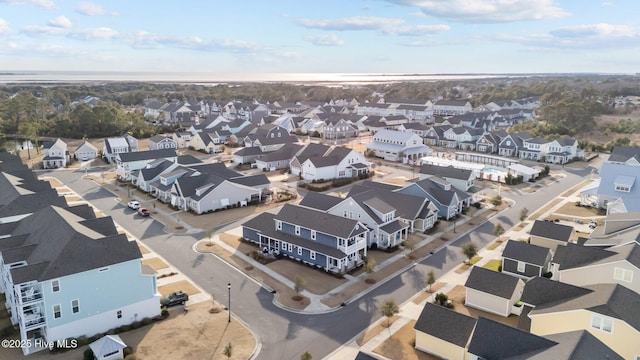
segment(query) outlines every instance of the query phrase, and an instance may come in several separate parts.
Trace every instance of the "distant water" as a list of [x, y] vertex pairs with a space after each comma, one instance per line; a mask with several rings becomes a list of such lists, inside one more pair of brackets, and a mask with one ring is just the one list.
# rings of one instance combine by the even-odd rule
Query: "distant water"
[[376, 73], [240, 73], [220, 73], [162, 72], [110, 72], [88, 71], [4, 71], [0, 70], [0, 84], [24, 84], [28, 83], [37, 84], [84, 83], [119, 82], [186, 83], [213, 85], [222, 83], [261, 82], [275, 83], [280, 82], [293, 83], [336, 84], [362, 84], [413, 81], [426, 81], [476, 79], [504, 77], [516, 77], [537, 76], [541, 74], [410, 74], [390, 73], [386, 74]]

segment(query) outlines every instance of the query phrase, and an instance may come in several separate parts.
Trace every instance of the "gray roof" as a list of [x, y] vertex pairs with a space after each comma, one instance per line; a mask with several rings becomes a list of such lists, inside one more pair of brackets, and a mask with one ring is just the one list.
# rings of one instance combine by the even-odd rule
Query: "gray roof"
[[151, 150], [134, 152], [120, 153], [117, 156], [119, 157], [121, 162], [130, 162], [144, 160], [150, 160], [155, 159], [166, 158], [177, 157], [177, 153], [175, 149], [160, 149], [158, 150]]
[[629, 147], [615, 146], [612, 150], [610, 155], [607, 161], [614, 162], [625, 162], [632, 158], [636, 158], [636, 161], [640, 162], [640, 147]]
[[258, 186], [267, 185], [271, 183], [265, 174], [257, 174], [255, 175], [247, 176], [243, 176], [227, 179], [231, 182], [251, 187]]
[[31, 281], [43, 281], [141, 258], [141, 253], [135, 242], [130, 242], [125, 235], [117, 234], [115, 226], [108, 223], [111, 219], [83, 218], [77, 214], [86, 213], [84, 210], [76, 212], [53, 206], [48, 206], [21, 220], [18, 226], [12, 232], [12, 237], [18, 237], [22, 242], [18, 245], [14, 243], [10, 248], [1, 246], [7, 239], [0, 239], [0, 250], [6, 262], [26, 261], [28, 265], [11, 269], [11, 273], [15, 284]]
[[354, 185], [353, 185], [347, 197], [351, 197], [356, 201], [366, 203], [367, 199], [379, 199], [396, 210], [396, 216], [406, 219], [413, 220], [419, 216], [424, 207], [428, 206], [429, 202], [426, 198], [398, 192], [394, 192], [382, 188], [368, 187], [374, 183], [370, 181]]
[[467, 280], [465, 283], [465, 287], [483, 292], [507, 299], [511, 298], [518, 284], [521, 280], [516, 277], [491, 270], [476, 266], [473, 266]]
[[[465, 315], [435, 304], [427, 302], [415, 324], [414, 329], [461, 347], [465, 347], [468, 342], [471, 335], [476, 324], [476, 319], [472, 317]], [[446, 329], [443, 329], [443, 324], [446, 324]]]
[[502, 255], [505, 258], [521, 261], [531, 264], [541, 266], [545, 265], [551, 251], [549, 248], [539, 246], [519, 241], [511, 240], [507, 242]]
[[[452, 166], [441, 166], [429, 164], [424, 164], [421, 166], [420, 173], [423, 174], [430, 175], [439, 177], [443, 179], [457, 179], [467, 181], [474, 178], [472, 170], [459, 169]], [[464, 199], [470, 195], [463, 192]]]
[[568, 242], [570, 239], [573, 231], [573, 227], [552, 222], [548, 221], [544, 221], [536, 220], [533, 225], [530, 231], [530, 235], [542, 237], [558, 241], [564, 242]]
[[530, 317], [534, 315], [585, 309], [585, 310], [597, 313], [624, 321], [639, 332], [640, 330], [640, 299], [640, 295], [629, 289], [618, 284], [596, 284], [583, 287], [593, 291], [582, 296], [565, 301], [554, 303], [545, 304], [537, 306], [530, 312]]
[[594, 247], [578, 245], [567, 242], [566, 246], [562, 246], [558, 247], [554, 256], [553, 262], [559, 264], [559, 269], [561, 270], [580, 267], [592, 264], [597, 261], [612, 257], [617, 254], [614, 252]]
[[543, 277], [534, 277], [525, 283], [525, 286], [520, 300], [525, 303], [535, 306], [545, 304], [549, 304], [561, 302], [590, 293], [591, 290], [569, 284], [556, 281]]
[[601, 177], [599, 186], [597, 192], [598, 196], [606, 196], [614, 199], [621, 198], [623, 201], [626, 208], [629, 213], [636, 212], [640, 212], [640, 186], [632, 186], [629, 192], [624, 192], [616, 191], [616, 183], [627, 177], [633, 178], [635, 182], [639, 182], [640, 173], [637, 166], [631, 166], [624, 164], [606, 162], [603, 163], [599, 173]]
[[513, 359], [522, 359], [529, 355], [544, 351], [556, 345], [557, 343], [548, 339], [514, 328], [480, 316], [477, 322], [473, 335], [469, 344], [468, 352], [486, 360]]
[[242, 226], [248, 228], [258, 231], [262, 235], [275, 239], [281, 240], [319, 253], [328, 255], [335, 258], [340, 259], [347, 257], [347, 255], [339, 249], [322, 244], [316, 241], [303, 238], [279, 231], [275, 229], [275, 224], [274, 219], [276, 219], [277, 215], [269, 213], [261, 213], [261, 214], [244, 223]]
[[300, 202], [299, 205], [323, 211], [326, 211], [343, 201], [344, 199], [338, 197], [310, 191], [305, 196]]
[[457, 193], [453, 190], [446, 190], [441, 188], [434, 182], [432, 178], [428, 178], [417, 182], [414, 184], [424, 190], [427, 193], [436, 201], [441, 204], [447, 206], [453, 201], [454, 195]]
[[330, 214], [299, 206], [289, 204], [285, 204], [276, 217], [276, 219], [292, 224], [297, 225], [341, 238], [346, 239], [361, 233], [366, 232], [366, 228], [358, 223], [358, 221]]
[[558, 344], [545, 351], [536, 354], [523, 357], [510, 358], [509, 360], [518, 360], [522, 359], [533, 360], [561, 359], [572, 360], [594, 359], [619, 360], [624, 359], [601, 341], [586, 330], [579, 330], [570, 332], [547, 335], [546, 338]]

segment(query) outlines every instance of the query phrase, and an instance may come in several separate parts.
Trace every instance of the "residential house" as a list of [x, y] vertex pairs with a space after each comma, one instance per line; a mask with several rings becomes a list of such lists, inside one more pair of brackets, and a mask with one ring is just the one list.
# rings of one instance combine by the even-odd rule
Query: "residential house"
[[585, 330], [625, 359], [635, 359], [640, 353], [640, 314], [637, 310], [640, 305], [640, 294], [618, 284], [596, 284], [582, 287], [589, 292], [582, 295], [567, 297], [558, 301], [554, 301], [537, 304], [527, 315], [530, 320], [530, 329], [531, 333], [542, 336], [560, 333]]
[[432, 177], [438, 177], [448, 182], [454, 187], [465, 192], [469, 191], [475, 184], [475, 176], [472, 170], [456, 168], [452, 166], [442, 166], [427, 164], [423, 164], [420, 169], [419, 176], [420, 180]]
[[[338, 114], [330, 114], [324, 113], [327, 115], [321, 114], [317, 115], [318, 119], [323, 120], [324, 122], [322, 137], [328, 139], [335, 139], [357, 137], [359, 132], [357, 126], [354, 126], [350, 120], [353, 118], [348, 115]], [[359, 119], [361, 117], [355, 116]]]
[[509, 240], [504, 249], [502, 255], [502, 265], [501, 269], [502, 273], [508, 274], [526, 279], [544, 275], [551, 271], [551, 265], [552, 253], [550, 249], [545, 247], [530, 244], [521, 241]]
[[518, 315], [522, 309], [515, 304], [520, 300], [525, 284], [522, 279], [481, 267], [473, 266], [465, 285], [466, 290], [465, 305], [506, 317], [513, 313]]
[[142, 254], [134, 241], [129, 241], [125, 235], [119, 234], [111, 218], [96, 218], [92, 208], [85, 206], [66, 208], [47, 206], [17, 221], [4, 224], [0, 229], [0, 292], [5, 294], [11, 321], [19, 330], [21, 340], [32, 344], [21, 349], [25, 355], [44, 349], [36, 347], [36, 338], [49, 342], [93, 335], [146, 318], [152, 318], [160, 314], [160, 295], [157, 290], [155, 272], [146, 273], [141, 263]]
[[277, 214], [263, 213], [242, 224], [243, 238], [256, 244], [264, 251], [289, 257], [295, 260], [310, 264], [328, 272], [342, 274], [364, 263], [363, 259], [366, 255], [368, 230], [366, 226], [357, 220], [342, 217], [300, 206], [286, 204]]
[[239, 164], [246, 163], [250, 163], [268, 153], [279, 149], [285, 145], [297, 142], [297, 138], [289, 134], [285, 128], [271, 124], [267, 124], [252, 130], [252, 132], [245, 136], [243, 140], [245, 147], [233, 153], [233, 162]]
[[403, 188], [397, 191], [399, 192], [416, 196], [425, 197], [435, 205], [438, 210], [438, 216], [447, 220], [451, 219], [459, 214], [463, 211], [464, 207], [470, 205], [471, 197], [469, 194], [454, 187], [448, 182], [438, 177], [432, 176], [432, 177], [408, 184]]
[[308, 143], [300, 152], [293, 157], [289, 165], [292, 175], [300, 175], [302, 171], [302, 164], [310, 158], [315, 157], [320, 157], [328, 153], [331, 147], [327, 145], [314, 143]]
[[[640, 176], [640, 148], [620, 147], [614, 147], [608, 160], [603, 163], [599, 173], [601, 177], [597, 192], [598, 202], [598, 207], [608, 209], [607, 213], [616, 212], [640, 212], [640, 186], [634, 186]], [[611, 208], [610, 204], [616, 204]]]
[[74, 157], [79, 160], [84, 161], [91, 160], [95, 159], [98, 155], [98, 149], [88, 141], [84, 141], [83, 144], [77, 147], [74, 153]]
[[582, 359], [624, 359], [604, 343], [586, 331], [572, 331], [541, 336], [518, 329], [484, 317], [480, 317], [477, 322], [468, 347], [468, 359], [472, 360], [493, 359], [528, 359], [532, 360], [563, 359], [577, 360]]
[[301, 171], [300, 175], [302, 179], [309, 181], [324, 179], [353, 178], [361, 177], [368, 174], [371, 165], [362, 154], [346, 147], [336, 146], [329, 150], [321, 156], [315, 156], [307, 158], [301, 165]]
[[264, 174], [245, 176], [227, 168], [223, 163], [214, 163], [195, 166], [188, 169], [177, 169], [173, 172], [161, 176], [160, 181], [162, 186], [170, 186], [170, 201], [172, 205], [186, 211], [190, 210], [198, 214], [239, 206], [244, 206], [261, 202], [267, 192], [270, 183]]
[[255, 159], [254, 166], [259, 169], [267, 171], [274, 171], [280, 169], [284, 169], [288, 168], [290, 163], [295, 156], [302, 150], [304, 146], [300, 144], [287, 144], [279, 149], [265, 154], [259, 158]]
[[66, 167], [70, 159], [69, 151], [67, 149], [67, 144], [59, 138], [52, 142], [43, 142], [44, 153], [43, 164], [43, 168], [47, 169], [50, 168], [59, 168]]
[[424, 133], [423, 137], [425, 145], [438, 146], [442, 146], [443, 142], [445, 139], [444, 133], [452, 127], [449, 125], [434, 125], [427, 129]]
[[376, 133], [373, 137], [372, 141], [366, 147], [367, 151], [371, 151], [378, 157], [392, 161], [400, 161], [404, 163], [416, 163], [420, 158], [431, 154], [431, 149], [427, 146], [423, 145], [422, 138], [415, 133], [383, 129]]
[[414, 326], [415, 334], [415, 347], [416, 349], [436, 356], [443, 359], [462, 360], [467, 359], [467, 348], [476, 324], [476, 319], [472, 317], [453, 311], [442, 306], [427, 302], [424, 307]]
[[177, 149], [177, 144], [172, 136], [158, 135], [160, 134], [154, 136], [149, 139], [148, 146], [149, 150], [172, 149]]
[[464, 114], [472, 110], [472, 106], [470, 102], [466, 100], [437, 100], [433, 105], [433, 111], [434, 115], [445, 116], [451, 116]]
[[396, 107], [396, 112], [402, 115], [411, 120], [416, 122], [425, 124], [433, 121], [433, 109], [432, 105], [417, 105], [401, 104]]
[[138, 152], [138, 140], [132, 136], [127, 133], [120, 137], [110, 138], [105, 138], [102, 153], [102, 157], [108, 162], [114, 162], [117, 154], [129, 152]]
[[150, 163], [158, 159], [163, 159], [175, 162], [177, 159], [177, 154], [175, 149], [162, 149], [160, 150], [151, 150], [136, 152], [118, 153], [115, 158], [116, 164], [116, 176], [121, 179], [127, 181], [135, 181], [139, 170], [143, 169]]
[[124, 359], [124, 350], [127, 346], [123, 341], [118, 335], [108, 335], [108, 334], [89, 344], [89, 348], [92, 350], [94, 358], [97, 360], [115, 360]]
[[411, 132], [421, 137], [423, 137], [430, 128], [430, 126], [429, 125], [417, 122], [408, 122], [410, 123], [401, 124], [398, 128], [399, 131], [406, 131]]
[[624, 286], [640, 294], [640, 244], [634, 241], [628, 244], [616, 246], [605, 249], [595, 247], [583, 246], [569, 243], [564, 247], [559, 247], [553, 259], [554, 267], [554, 279], [566, 283], [578, 286], [583, 286], [596, 284], [613, 283]]
[[549, 221], [544, 221], [536, 220], [533, 225], [530, 231], [530, 244], [536, 245], [549, 248], [555, 253], [557, 248], [559, 245], [563, 246], [570, 242], [573, 242], [575, 237], [575, 229], [571, 226], [564, 225]]

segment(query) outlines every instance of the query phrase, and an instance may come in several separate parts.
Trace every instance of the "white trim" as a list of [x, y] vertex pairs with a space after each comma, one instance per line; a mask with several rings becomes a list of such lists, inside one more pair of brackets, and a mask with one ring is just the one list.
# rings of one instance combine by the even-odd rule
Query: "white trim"
[[[51, 282], [52, 292], [59, 292], [60, 290], [60, 281], [58, 280], [52, 280]], [[57, 291], [56, 289], [57, 287]]]
[[[71, 299], [71, 304], [72, 314], [75, 314], [80, 312], [79, 299], [73, 299], [72, 301]], [[74, 311], [74, 301], [75, 302], [78, 304], [75, 307], [77, 307], [77, 311]]]
[[[62, 309], [60, 304], [54, 304], [52, 307], [52, 311], [53, 317], [54, 319], [58, 319], [62, 317]], [[59, 313], [56, 317], [56, 312]], [[56, 311], [56, 306], [58, 309], [58, 311]]]

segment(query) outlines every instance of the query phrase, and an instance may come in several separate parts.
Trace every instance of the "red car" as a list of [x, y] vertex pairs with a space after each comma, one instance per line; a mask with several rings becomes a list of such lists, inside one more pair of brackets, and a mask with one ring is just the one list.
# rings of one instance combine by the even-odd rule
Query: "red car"
[[142, 216], [146, 217], [150, 215], [150, 211], [147, 209], [142, 207], [138, 209], [138, 214]]

